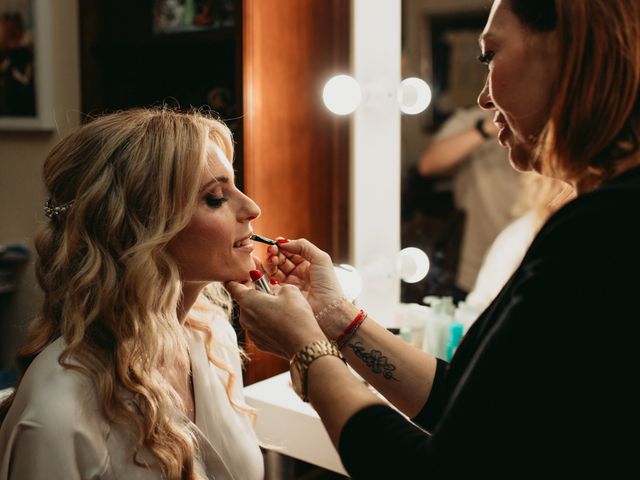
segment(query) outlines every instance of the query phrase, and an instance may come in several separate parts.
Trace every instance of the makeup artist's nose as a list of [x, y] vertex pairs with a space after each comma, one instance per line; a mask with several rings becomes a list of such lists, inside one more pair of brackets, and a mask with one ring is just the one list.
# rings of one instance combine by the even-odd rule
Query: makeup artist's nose
[[493, 110], [495, 107], [489, 93], [488, 78], [487, 78], [481, 91], [477, 99], [477, 102], [480, 107], [485, 110]]
[[257, 204], [249, 197], [242, 192], [242, 205], [239, 211], [239, 216], [241, 221], [250, 221], [255, 219], [259, 217], [261, 213], [261, 210]]

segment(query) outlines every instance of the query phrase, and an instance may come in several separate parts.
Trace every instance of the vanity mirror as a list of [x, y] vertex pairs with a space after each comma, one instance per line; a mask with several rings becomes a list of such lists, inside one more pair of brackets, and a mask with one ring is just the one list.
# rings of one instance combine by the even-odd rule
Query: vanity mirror
[[401, 285], [401, 301], [421, 303], [425, 296], [452, 296], [456, 301], [465, 299], [467, 293], [472, 289], [486, 251], [497, 234], [513, 218], [512, 209], [519, 187], [516, 174], [509, 165], [505, 150], [498, 146], [492, 133], [491, 116], [476, 106], [476, 99], [484, 83], [487, 68], [476, 60], [480, 53], [478, 38], [485, 24], [491, 5], [490, 0], [402, 0], [402, 77], [415, 76], [425, 79], [433, 91], [432, 105], [424, 112], [416, 116], [403, 115], [401, 119], [401, 247], [417, 247], [427, 252], [431, 265], [429, 275], [421, 282]]
[[[416, 247], [426, 252], [431, 264], [431, 270], [425, 279], [412, 284], [400, 283], [396, 274], [378, 275], [377, 280], [365, 282], [359, 301], [384, 323], [393, 325], [396, 301], [419, 302], [427, 295], [454, 296], [457, 301], [471, 288], [485, 249], [502, 225], [485, 234], [485, 224], [495, 224], [476, 214], [471, 221], [463, 201], [454, 194], [456, 189], [465, 193], [467, 205], [482, 207], [484, 202], [467, 193], [478, 192], [477, 176], [484, 177], [485, 162], [460, 162], [459, 166], [425, 174], [420, 167], [421, 158], [441, 128], [452, 129], [447, 124], [462, 109], [479, 118], [486, 115], [474, 103], [482, 86], [486, 70], [476, 59], [479, 53], [478, 38], [488, 15], [490, 0], [405, 0], [399, 3], [374, 0], [352, 0], [352, 67], [348, 74], [354, 78], [339, 76], [326, 83], [324, 100], [327, 107], [339, 115], [351, 115], [351, 249], [355, 267], [364, 270], [377, 258], [393, 259], [403, 247]], [[431, 107], [415, 115], [401, 114], [396, 95], [396, 88], [405, 78], [422, 78], [432, 87]], [[491, 168], [510, 170], [505, 154], [488, 134], [479, 136], [475, 117], [469, 126], [479, 142], [486, 141]], [[335, 80], [348, 81], [343, 92], [353, 102], [346, 108], [331, 106], [330, 88]], [[473, 235], [468, 235], [469, 225], [482, 231], [485, 240], [477, 242]], [[491, 180], [484, 182], [480, 195], [495, 190]], [[459, 282], [460, 266], [464, 266], [463, 283]], [[467, 259], [470, 250], [474, 254], [471, 263]]]

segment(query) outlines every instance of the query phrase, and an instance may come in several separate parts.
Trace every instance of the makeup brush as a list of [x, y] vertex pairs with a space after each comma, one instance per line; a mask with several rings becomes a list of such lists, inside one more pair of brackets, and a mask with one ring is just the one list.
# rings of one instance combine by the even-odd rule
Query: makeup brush
[[277, 245], [276, 241], [260, 235], [255, 234], [250, 237], [252, 239], [251, 240], [270, 245]]

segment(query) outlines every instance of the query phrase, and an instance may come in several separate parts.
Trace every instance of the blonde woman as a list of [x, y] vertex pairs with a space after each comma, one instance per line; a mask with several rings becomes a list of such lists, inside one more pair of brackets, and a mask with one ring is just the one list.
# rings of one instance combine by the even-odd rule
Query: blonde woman
[[129, 110], [96, 118], [59, 142], [44, 164], [44, 178], [50, 197], [45, 207], [47, 219], [36, 239], [38, 280], [44, 292], [44, 303], [18, 356], [23, 373], [15, 394], [3, 403], [0, 436], [0, 480], [11, 479], [257, 479], [263, 477], [263, 461], [252, 424], [252, 413], [243, 400], [240, 356], [234, 331], [229, 322], [229, 299], [218, 282], [247, 279], [249, 270], [256, 268], [252, 257], [251, 222], [261, 213], [257, 205], [235, 187], [232, 165], [233, 148], [229, 130], [220, 122], [197, 113], [180, 113], [162, 108]]

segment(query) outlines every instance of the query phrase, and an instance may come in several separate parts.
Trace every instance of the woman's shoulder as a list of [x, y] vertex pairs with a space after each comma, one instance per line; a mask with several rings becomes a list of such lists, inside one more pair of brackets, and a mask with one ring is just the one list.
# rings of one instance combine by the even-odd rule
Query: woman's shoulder
[[[640, 237], [640, 226], [637, 221], [637, 215], [640, 208], [640, 169], [633, 169], [636, 171], [612, 180], [596, 190], [579, 196], [559, 209], [545, 224], [536, 238], [531, 248], [533, 252], [542, 247], [554, 244], [573, 244], [573, 251], [577, 253], [586, 248], [603, 249], [616, 245], [619, 251], [625, 250], [628, 245], [636, 251], [637, 241]], [[564, 253], [568, 253], [565, 248]]]
[[96, 422], [102, 417], [99, 413], [99, 407], [92, 382], [86, 375], [78, 370], [62, 366], [59, 362], [59, 357], [65, 347], [64, 339], [60, 338], [46, 347], [33, 361], [26, 371], [17, 389], [15, 397], [6, 419], [15, 423], [26, 422], [36, 425], [41, 429], [49, 429], [60, 434], [70, 429], [76, 429], [80, 425], [92, 424], [97, 428], [106, 428], [106, 422]]
[[602, 228], [611, 228], [617, 231], [624, 231], [640, 233], [638, 223], [635, 218], [640, 207], [640, 167], [613, 179], [594, 191], [580, 195], [557, 211], [547, 222], [541, 232], [540, 237], [559, 229], [568, 232], [574, 231], [578, 235], [582, 227], [590, 229], [597, 236], [600, 228], [600, 233], [610, 236], [611, 231], [605, 232]]
[[629, 211], [636, 211], [640, 200], [640, 167], [636, 167], [625, 172], [611, 179], [592, 191], [578, 196], [559, 210], [554, 217], [561, 219], [569, 218], [580, 215], [595, 215], [603, 213], [613, 212], [617, 214], [623, 214]]
[[12, 462], [12, 471], [22, 478], [75, 478], [76, 472], [92, 472], [99, 475], [107, 469], [109, 456], [107, 445], [109, 426], [100, 413], [91, 381], [81, 373], [61, 366], [57, 360], [64, 347], [64, 343], [60, 338], [47, 346], [34, 360], [25, 373], [18, 387], [12, 404], [0, 427], [0, 463], [4, 464], [10, 458]]

